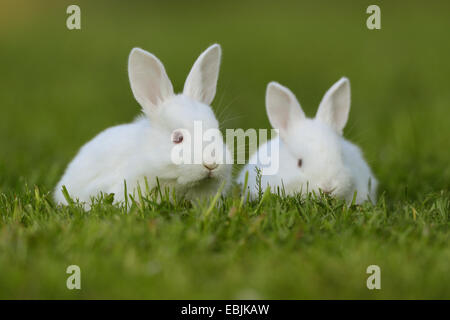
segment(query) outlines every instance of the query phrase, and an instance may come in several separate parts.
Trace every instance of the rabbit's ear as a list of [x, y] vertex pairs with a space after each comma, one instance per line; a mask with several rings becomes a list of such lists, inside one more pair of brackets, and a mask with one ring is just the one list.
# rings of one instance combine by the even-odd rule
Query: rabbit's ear
[[167, 75], [163, 65], [153, 54], [139, 48], [133, 48], [129, 56], [128, 67], [129, 78], [132, 91], [135, 98], [142, 107], [145, 112], [150, 112], [162, 102], [173, 95], [173, 89], [172, 84]]
[[269, 82], [266, 92], [266, 108], [269, 120], [273, 128], [280, 130], [280, 136], [285, 138], [289, 128], [296, 125], [300, 122], [305, 119], [305, 115], [295, 95], [287, 88], [275, 82]]
[[350, 81], [344, 77], [337, 82], [327, 91], [322, 100], [317, 111], [316, 118], [329, 125], [339, 133], [342, 135], [343, 129], [347, 122], [350, 109], [351, 98], [350, 89]]
[[221, 55], [221, 48], [219, 44], [214, 44], [204, 51], [195, 62], [185, 82], [183, 93], [192, 98], [205, 104], [210, 105], [213, 100], [215, 95], [219, 71]]

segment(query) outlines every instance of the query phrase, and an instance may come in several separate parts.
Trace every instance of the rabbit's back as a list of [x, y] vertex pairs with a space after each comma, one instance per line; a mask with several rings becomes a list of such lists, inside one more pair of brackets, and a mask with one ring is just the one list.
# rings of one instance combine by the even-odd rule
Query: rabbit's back
[[152, 163], [151, 159], [146, 160], [147, 157], [151, 158], [152, 153], [149, 147], [151, 143], [152, 132], [149, 124], [147, 125], [143, 119], [129, 124], [120, 125], [106, 129], [95, 137], [81, 148], [76, 156], [69, 165], [65, 173], [55, 189], [55, 200], [59, 203], [66, 203], [65, 199], [61, 191], [62, 185], [66, 186], [71, 197], [87, 202], [90, 200], [90, 196], [100, 192], [107, 193], [115, 193], [117, 200], [123, 196], [121, 191], [123, 190], [124, 180], [130, 183], [145, 171], [152, 171], [150, 167], [142, 169], [143, 165], [150, 166]]
[[[346, 139], [342, 139], [342, 147], [345, 165], [352, 173], [354, 184], [354, 188], [357, 193], [356, 203], [361, 203], [368, 199], [375, 203], [376, 201], [376, 193], [378, 182], [368, 164], [360, 148], [356, 145]], [[351, 201], [353, 194], [349, 194], [347, 200]]]

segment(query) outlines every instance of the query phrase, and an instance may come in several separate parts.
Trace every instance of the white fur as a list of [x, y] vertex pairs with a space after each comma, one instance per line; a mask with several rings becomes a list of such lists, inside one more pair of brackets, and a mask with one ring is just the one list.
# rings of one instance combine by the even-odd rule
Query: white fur
[[[203, 129], [218, 128], [218, 122], [210, 106], [215, 94], [220, 63], [221, 49], [219, 45], [215, 44], [202, 53], [195, 63], [185, 83], [185, 91], [181, 94], [175, 95], [170, 81], [161, 62], [153, 55], [137, 47], [131, 51], [129, 59], [129, 79], [134, 96], [141, 106], [145, 115], [139, 117], [131, 123], [108, 128], [84, 145], [69, 165], [61, 180], [55, 188], [54, 197], [57, 203], [67, 204], [61, 191], [63, 184], [67, 188], [70, 196], [83, 202], [88, 206], [91, 199], [101, 193], [115, 193], [115, 203], [125, 200], [124, 181], [126, 180], [128, 192], [134, 193], [139, 183], [144, 190], [144, 182], [146, 177], [151, 188], [156, 186], [156, 176], [160, 181], [163, 190], [167, 187], [190, 199], [216, 194], [221, 184], [226, 181], [225, 191], [231, 182], [231, 166], [223, 164], [214, 169], [209, 177], [209, 170], [201, 164], [174, 164], [171, 160], [171, 151], [174, 145], [170, 136], [174, 130], [182, 128], [193, 134], [194, 121], [202, 121]], [[224, 143], [224, 152], [229, 152]]]
[[[256, 153], [249, 159], [249, 163], [258, 163], [246, 165], [237, 180], [243, 185], [245, 178], [245, 172], [249, 172], [248, 186], [250, 194], [254, 196], [257, 190], [255, 166], [259, 167], [262, 173], [261, 186], [263, 190], [269, 186], [275, 191], [277, 187], [284, 188], [286, 193], [292, 195], [298, 193], [314, 192], [319, 195], [319, 190], [326, 191], [338, 198], [344, 199], [348, 202], [352, 201], [354, 192], [357, 192], [356, 203], [361, 203], [366, 200], [376, 201], [376, 194], [377, 182], [365, 160], [360, 149], [342, 136], [342, 131], [347, 121], [350, 108], [350, 84], [348, 79], [342, 78], [328, 90], [321, 102], [315, 119], [306, 118], [295, 95], [287, 88], [275, 82], [269, 83], [266, 94], [266, 106], [269, 119], [273, 127], [279, 129], [280, 139], [272, 139], [266, 143], [270, 144], [279, 143], [279, 154], [275, 155], [279, 157], [279, 172], [275, 175], [265, 175], [265, 168], [258, 161], [263, 150], [272, 150], [261, 146]], [[298, 159], [302, 159], [302, 167], [298, 166]]]

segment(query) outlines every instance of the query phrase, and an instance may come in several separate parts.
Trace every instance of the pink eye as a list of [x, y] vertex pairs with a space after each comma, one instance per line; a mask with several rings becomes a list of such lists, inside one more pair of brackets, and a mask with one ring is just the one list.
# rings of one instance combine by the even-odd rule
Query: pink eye
[[181, 132], [177, 131], [175, 131], [172, 135], [172, 142], [176, 144], [178, 144], [182, 142], [183, 140], [183, 136]]
[[302, 159], [299, 159], [298, 162], [298, 167], [302, 167]]

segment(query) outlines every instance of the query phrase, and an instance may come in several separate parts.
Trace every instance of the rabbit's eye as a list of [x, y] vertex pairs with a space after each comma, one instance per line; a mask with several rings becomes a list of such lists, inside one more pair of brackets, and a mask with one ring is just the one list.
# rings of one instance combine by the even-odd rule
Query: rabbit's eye
[[298, 167], [302, 167], [302, 159], [299, 159], [298, 162]]
[[172, 139], [173, 143], [178, 144], [182, 142], [183, 140], [183, 136], [181, 132], [177, 131], [175, 131], [172, 135]]

